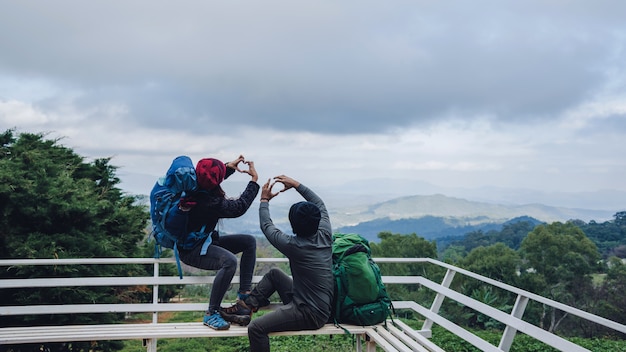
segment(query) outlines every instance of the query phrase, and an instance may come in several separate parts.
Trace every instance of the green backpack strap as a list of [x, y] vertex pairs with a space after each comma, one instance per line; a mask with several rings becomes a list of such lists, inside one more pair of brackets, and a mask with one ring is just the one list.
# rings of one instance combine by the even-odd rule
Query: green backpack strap
[[341, 278], [345, 275], [345, 268], [340, 265], [334, 265], [333, 273], [335, 280], [335, 287], [337, 288], [337, 292], [335, 294], [335, 307], [333, 317], [333, 322], [336, 327], [343, 329], [346, 334], [351, 335], [350, 331], [348, 330], [340, 324], [337, 316], [341, 313], [341, 307], [343, 299], [345, 295], [345, 291], [342, 282]]

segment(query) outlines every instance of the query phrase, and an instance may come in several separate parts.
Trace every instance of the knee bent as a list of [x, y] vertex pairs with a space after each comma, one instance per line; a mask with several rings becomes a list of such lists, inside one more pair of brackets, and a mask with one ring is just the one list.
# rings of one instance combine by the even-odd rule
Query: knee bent
[[247, 327], [249, 335], [256, 335], [263, 334], [263, 332], [261, 326], [259, 326], [255, 320], [252, 320]]
[[227, 270], [231, 270], [235, 271], [237, 267], [237, 257], [233, 255], [225, 258], [224, 259], [222, 263], [222, 268], [223, 268]]
[[273, 276], [279, 275], [283, 273], [284, 272], [280, 269], [276, 268], [271, 268], [268, 273], [269, 274]]
[[257, 245], [256, 239], [255, 237], [251, 235], [247, 235], [246, 237], [245, 235], [245, 243], [249, 249], [254, 250], [256, 250], [256, 243]]

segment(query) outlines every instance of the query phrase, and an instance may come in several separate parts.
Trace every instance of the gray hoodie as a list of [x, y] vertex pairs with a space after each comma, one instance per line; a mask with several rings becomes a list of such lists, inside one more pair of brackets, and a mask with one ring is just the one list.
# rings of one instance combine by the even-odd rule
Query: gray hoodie
[[321, 217], [316, 234], [312, 236], [304, 237], [285, 234], [274, 225], [270, 215], [268, 202], [262, 202], [259, 209], [260, 226], [264, 234], [270, 243], [288, 258], [293, 279], [294, 295], [294, 303], [298, 305], [306, 305], [310, 307], [320, 320], [327, 321], [330, 315], [334, 288], [334, 282], [332, 270], [332, 228], [327, 210], [322, 200], [312, 191], [301, 183], [296, 189], [301, 194], [305, 200], [315, 204], [319, 208]]

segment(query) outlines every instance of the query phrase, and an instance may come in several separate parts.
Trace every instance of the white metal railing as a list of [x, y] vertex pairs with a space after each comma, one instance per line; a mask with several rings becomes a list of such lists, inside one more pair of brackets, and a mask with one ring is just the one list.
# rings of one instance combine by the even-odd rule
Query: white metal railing
[[[394, 308], [399, 309], [409, 309], [424, 317], [425, 321], [420, 331], [424, 337], [430, 337], [432, 324], [437, 324], [483, 351], [509, 351], [516, 333], [521, 332], [557, 349], [566, 352], [588, 351], [582, 347], [523, 320], [522, 317], [528, 303], [532, 301], [554, 308], [621, 333], [626, 334], [626, 326], [601, 317], [448, 264], [429, 258], [375, 258], [376, 263], [423, 263], [443, 268], [446, 272], [440, 284], [421, 276], [384, 276], [383, 281], [387, 284], [417, 284], [434, 292], [435, 296], [429, 308], [412, 301], [394, 301]], [[209, 284], [213, 282], [213, 276], [196, 276], [186, 275], [181, 279], [177, 276], [159, 276], [159, 264], [176, 264], [173, 258], [81, 258], [77, 259], [16, 259], [0, 260], [0, 267], [43, 265], [97, 265], [146, 264], [153, 265], [153, 276], [131, 277], [36, 278], [32, 279], [0, 279], [0, 289], [13, 288], [104, 286], [130, 286], [145, 285], [153, 287], [152, 303], [119, 304], [32, 305], [26, 306], [0, 306], [0, 317], [13, 315], [123, 312], [152, 312], [152, 322], [157, 323], [158, 312], [185, 311], [203, 311], [206, 307], [206, 303], [159, 303], [158, 291], [159, 285], [188, 285]], [[495, 346], [472, 333], [455, 323], [438, 314], [444, 299], [450, 299], [500, 322], [505, 326], [499, 345]], [[511, 313], [504, 312], [451, 289], [450, 286], [457, 274], [469, 277], [514, 294], [517, 298]], [[287, 263], [287, 258], [257, 258], [257, 263]], [[253, 282], [258, 282], [262, 277], [254, 276]], [[236, 275], [232, 283], [238, 283], [239, 279]]]

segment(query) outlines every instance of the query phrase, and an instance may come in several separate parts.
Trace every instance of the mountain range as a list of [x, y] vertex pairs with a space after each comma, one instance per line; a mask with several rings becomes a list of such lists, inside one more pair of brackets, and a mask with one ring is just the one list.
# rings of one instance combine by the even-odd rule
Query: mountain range
[[[626, 210], [626, 192], [619, 190], [600, 190], [589, 192], [544, 191], [516, 188], [486, 187], [475, 188], [443, 187], [418, 180], [398, 179], [369, 179], [357, 181], [331, 183], [311, 186], [324, 201], [330, 213], [334, 232], [353, 232], [361, 234], [372, 241], [377, 241], [377, 234], [384, 231], [403, 234], [415, 233], [427, 239], [461, 236], [472, 231], [498, 229], [507, 222], [528, 219], [537, 222], [564, 222], [572, 219], [601, 222], [613, 219], [615, 213]], [[219, 230], [226, 233], [246, 233], [262, 236], [259, 226], [257, 206], [253, 204], [246, 214], [236, 219], [222, 219], [219, 224]], [[287, 216], [290, 205], [303, 199], [297, 193], [289, 191], [271, 201], [271, 214], [276, 225], [287, 233], [292, 233]], [[145, 175], [139, 178], [127, 177], [127, 187], [134, 185], [143, 193], [151, 187], [154, 177]], [[246, 187], [247, 182], [229, 180], [222, 185], [228, 196], [235, 197]], [[148, 196], [140, 196], [140, 201], [147, 204]]]
[[[405, 196], [378, 202], [368, 203], [362, 199], [355, 201], [355, 204], [336, 207], [331, 207], [333, 196], [327, 197], [332, 200], [325, 200], [330, 214], [334, 232], [354, 232], [362, 235], [371, 241], [377, 241], [377, 233], [385, 231], [403, 234], [415, 233], [419, 236], [429, 239], [462, 235], [477, 230], [498, 230], [504, 224], [518, 218], [531, 219], [537, 222], [563, 222], [574, 219], [589, 221], [603, 222], [611, 219], [615, 213], [624, 209], [605, 210], [559, 207], [540, 204], [525, 204], [521, 205], [503, 204], [475, 201], [438, 194]], [[235, 219], [226, 219], [221, 222], [221, 230], [230, 233], [249, 233], [262, 236], [258, 223], [258, 214], [254, 206], [242, 217]], [[275, 224], [286, 232], [291, 230], [287, 217], [290, 202], [272, 201], [271, 212]]]

